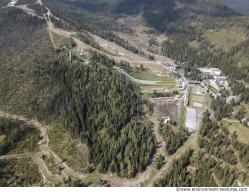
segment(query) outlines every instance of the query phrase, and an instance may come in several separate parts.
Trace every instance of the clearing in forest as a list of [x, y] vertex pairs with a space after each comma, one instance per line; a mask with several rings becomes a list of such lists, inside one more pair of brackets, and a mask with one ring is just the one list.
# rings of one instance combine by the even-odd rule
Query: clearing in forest
[[230, 27], [228, 28], [224, 28], [218, 31], [214, 30], [208, 30], [204, 35], [216, 48], [221, 49], [225, 51], [230, 51], [233, 47], [237, 46], [241, 43], [246, 40], [246, 29], [245, 29], [241, 27]]
[[249, 139], [248, 141], [249, 135], [249, 128], [244, 125], [241, 123], [232, 122], [222, 121], [223, 125], [228, 128], [228, 129], [231, 134], [232, 134], [235, 130], [238, 136], [238, 140], [243, 143], [245, 144], [249, 144]]

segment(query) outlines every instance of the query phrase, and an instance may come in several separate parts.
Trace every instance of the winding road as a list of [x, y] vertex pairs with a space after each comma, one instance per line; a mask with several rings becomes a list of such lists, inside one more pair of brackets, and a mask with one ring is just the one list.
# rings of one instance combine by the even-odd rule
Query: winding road
[[[49, 127], [45, 125], [44, 125], [36, 120], [30, 120], [22, 116], [13, 115], [2, 111], [0, 111], [0, 117], [4, 117], [13, 120], [17, 120], [23, 122], [28, 125], [38, 129], [40, 130], [40, 135], [41, 139], [39, 143], [40, 148], [40, 152], [30, 153], [16, 154], [12, 155], [0, 156], [0, 159], [23, 158], [31, 157], [38, 167], [39, 170], [44, 180], [44, 184], [50, 185], [55, 183], [62, 182], [64, 178], [70, 177], [73, 178], [77, 179], [82, 180], [87, 176], [83, 174], [75, 171], [66, 164], [49, 146], [49, 140], [48, 136], [47, 131]], [[44, 155], [50, 158], [52, 157], [54, 161], [54, 165], [57, 166], [61, 173], [56, 175], [51, 173], [48, 168], [45, 161], [42, 157]]]
[[[15, 120], [19, 120], [40, 130], [41, 135], [41, 139], [39, 143], [40, 148], [39, 152], [32, 153], [11, 155], [4, 156], [0, 156], [0, 159], [19, 158], [31, 157], [33, 161], [37, 164], [39, 170], [43, 178], [45, 185], [49, 186], [62, 182], [64, 178], [69, 177], [75, 178], [84, 181], [87, 175], [77, 172], [70, 167], [50, 148], [49, 143], [49, 139], [47, 131], [49, 127], [41, 123], [36, 120], [31, 120], [26, 118], [22, 116], [14, 115], [1, 111], [0, 112], [0, 116]], [[191, 136], [182, 147], [178, 149], [176, 153], [170, 156], [167, 156], [164, 149], [165, 144], [162, 138], [159, 133], [159, 123], [156, 118], [152, 117], [151, 120], [154, 124], [154, 129], [158, 146], [157, 151], [153, 158], [151, 163], [146, 169], [143, 173], [138, 174], [135, 178], [131, 179], [127, 179], [121, 178], [115, 175], [109, 174], [100, 174], [101, 179], [105, 180], [113, 186], [139, 186], [144, 184], [149, 186], [153, 186], [153, 183], [162, 177], [166, 173], [168, 169], [171, 165], [174, 159], [179, 158], [182, 153], [194, 145], [195, 141], [195, 136]], [[56, 46], [53, 37], [52, 32], [60, 35], [66, 37], [70, 37], [75, 40], [79, 47], [86, 47], [86, 45], [78, 39], [73, 36], [77, 33], [76, 32], [64, 31], [66, 30], [56, 28], [51, 21], [49, 16], [53, 16], [51, 12], [46, 6], [48, 13], [43, 15], [47, 22], [48, 30], [51, 40], [54, 47]], [[161, 153], [165, 156], [167, 161], [161, 169], [155, 173], [153, 173], [155, 162], [156, 156]], [[54, 165], [58, 167], [61, 171], [60, 174], [55, 174], [50, 171], [43, 157], [44, 155], [50, 158], [52, 157], [54, 161]], [[140, 56], [136, 56], [135, 59], [139, 59], [135, 62], [143, 62], [158, 65], [164, 70], [167, 69], [165, 65], [158, 61], [150, 61]], [[138, 80], [133, 78], [123, 71], [121, 72], [132, 80], [137, 82], [141, 84], [145, 84], [154, 85], [161, 81], [152, 81]], [[134, 57], [128, 57], [128, 60], [125, 55], [118, 58], [114, 56], [116, 60], [125, 60], [129, 62], [134, 62]], [[39, 5], [43, 5], [42, 0], [38, 0]], [[125, 53], [133, 55], [129, 51], [125, 50]], [[184, 95], [180, 100], [184, 99], [186, 95], [186, 91]], [[124, 49], [116, 45], [118, 49], [122, 50]], [[100, 41], [101, 41], [101, 38], [94, 36]], [[18, 7], [24, 10], [25, 11], [24, 7]]]

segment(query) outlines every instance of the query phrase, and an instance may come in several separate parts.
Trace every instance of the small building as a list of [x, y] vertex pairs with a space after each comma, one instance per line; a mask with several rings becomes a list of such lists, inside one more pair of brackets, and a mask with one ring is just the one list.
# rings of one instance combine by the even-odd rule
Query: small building
[[211, 68], [212, 72], [215, 76], [220, 76], [221, 74], [221, 70], [217, 68]]
[[226, 98], [226, 102], [227, 104], [231, 104], [232, 102], [233, 101], [237, 103], [238, 101], [239, 103], [239, 96], [230, 96]]
[[216, 76], [220, 76], [221, 74], [221, 70], [217, 68], [208, 68], [202, 67], [204, 68], [199, 68], [199, 71], [205, 76], [209, 76], [214, 78]]
[[199, 86], [196, 86], [192, 87], [192, 92], [197, 95], [202, 95], [202, 96], [207, 94], [207, 90], [208, 90], [205, 86], [204, 88]]
[[179, 68], [180, 70], [180, 66], [176, 64], [170, 64], [169, 67], [168, 67], [171, 72], [176, 72]]
[[210, 85], [211, 86], [217, 90], [218, 91], [220, 91], [220, 89], [218, 85], [216, 80], [211, 80], [209, 81]]
[[168, 117], [164, 117], [163, 120], [164, 124], [165, 124], [169, 123], [171, 119], [170, 116], [166, 116]]

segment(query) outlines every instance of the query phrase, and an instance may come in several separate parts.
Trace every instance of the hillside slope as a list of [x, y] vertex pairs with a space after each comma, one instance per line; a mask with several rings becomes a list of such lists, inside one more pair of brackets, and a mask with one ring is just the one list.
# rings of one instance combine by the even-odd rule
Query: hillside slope
[[89, 163], [93, 169], [102, 172], [110, 171], [124, 177], [133, 177], [138, 173], [144, 170], [150, 161], [155, 149], [155, 145], [154, 136], [151, 128], [152, 124], [148, 121], [140, 118], [142, 113], [141, 97], [139, 88], [117, 72], [112, 66], [113, 62], [106, 58], [96, 53], [89, 56], [90, 63], [88, 64], [76, 61], [72, 63], [69, 62], [64, 51], [59, 51], [55, 52], [50, 41], [45, 20], [30, 16], [15, 8], [0, 9], [0, 32], [1, 56], [0, 71], [1, 75], [0, 80], [0, 109], [4, 111], [9, 111], [15, 114], [20, 114], [48, 122], [61, 122], [65, 132], [72, 137], [79, 139], [89, 147]]

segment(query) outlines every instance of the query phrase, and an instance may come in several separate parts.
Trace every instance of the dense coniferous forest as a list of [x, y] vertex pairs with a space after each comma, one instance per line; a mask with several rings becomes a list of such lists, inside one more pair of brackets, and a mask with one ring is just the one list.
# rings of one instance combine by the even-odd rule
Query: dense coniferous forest
[[165, 144], [165, 149], [168, 154], [171, 155], [175, 153], [179, 147], [181, 147], [187, 139], [188, 137], [187, 131], [174, 127], [170, 124], [169, 123], [165, 124], [164, 125], [161, 121], [160, 128], [160, 133], [164, 140]]
[[[87, 62], [74, 61], [70, 63], [63, 49], [54, 51], [47, 29], [45, 20], [28, 15], [19, 9], [13, 8], [0, 9], [0, 109], [9, 112], [26, 116], [50, 123], [61, 123], [65, 132], [73, 138], [78, 140], [87, 145], [89, 153], [88, 163], [91, 167], [92, 171], [97, 170], [102, 173], [110, 172], [122, 177], [133, 178], [140, 172], [144, 171], [151, 162], [156, 149], [156, 143], [153, 131], [153, 125], [144, 114], [142, 97], [139, 87], [120, 74], [113, 66], [118, 66], [129, 69], [129, 63], [123, 62], [118, 63], [104, 55], [91, 51]], [[224, 6], [219, 1], [193, 0], [164, 0], [131, 0], [97, 1], [77, 0], [73, 1], [63, 0], [43, 0], [45, 6], [48, 6], [56, 17], [50, 16], [51, 20], [56, 27], [79, 32], [76, 37], [82, 41], [103, 52], [103, 48], [98, 44], [90, 34], [96, 35], [115, 43], [136, 54], [144, 54], [141, 50], [117, 35], [115, 31], [132, 33], [132, 29], [119, 25], [115, 20], [123, 17], [140, 15], [149, 27], [153, 27], [167, 36], [167, 40], [161, 44], [163, 54], [179, 62], [187, 77], [194, 80], [200, 79], [199, 67], [210, 66], [219, 68], [229, 77], [232, 93], [240, 96], [241, 101], [249, 102], [249, 88], [245, 86], [249, 81], [249, 65], [246, 59], [242, 62], [240, 56], [246, 58], [249, 48], [248, 39], [226, 51], [213, 45], [204, 34], [209, 30], [216, 32], [227, 27], [242, 27], [248, 30], [249, 26], [248, 20]], [[157, 186], [235, 186], [238, 179], [243, 183], [248, 177], [241, 167], [247, 170], [249, 161], [249, 146], [240, 142], [236, 133], [231, 134], [219, 121], [231, 115], [233, 109], [222, 96], [212, 100], [211, 106], [216, 120], [212, 120], [208, 112], [204, 113], [199, 133], [197, 150], [190, 150], [175, 160], [162, 178], [153, 184]], [[26, 130], [33, 129], [21, 123], [0, 118], [0, 135], [4, 135], [4, 139], [0, 143], [0, 154], [7, 153], [10, 146], [26, 135]], [[168, 155], [174, 154], [184, 143], [188, 137], [187, 131], [176, 128], [175, 122], [161, 125], [159, 131], [166, 145], [165, 150]], [[39, 5], [33, 0], [19, 0], [17, 5], [26, 4], [39, 15], [43, 15], [46, 11], [44, 7]], [[34, 177], [27, 181], [21, 177], [15, 178], [18, 185], [30, 185], [39, 181], [39, 177], [36, 168], [32, 166]], [[12, 167], [16, 163], [1, 161], [0, 176], [4, 175], [4, 180], [16, 171], [10, 172], [5, 168]], [[158, 171], [168, 160], [160, 153], [156, 158], [155, 167]], [[160, 93], [154, 92], [151, 96], [158, 97], [171, 96], [176, 93]], [[236, 118], [241, 121], [243, 112], [239, 111]], [[0, 0], [0, 5], [6, 5], [6, 0]], [[0, 177], [0, 184], [6, 185], [5, 181]], [[24, 164], [24, 171], [30, 170], [28, 166]]]
[[227, 129], [223, 127], [220, 127], [217, 123], [212, 121], [210, 118], [208, 113], [206, 112], [204, 115], [201, 127], [200, 128], [200, 136], [198, 141], [200, 148], [205, 148], [209, 154], [213, 155], [218, 158], [223, 160], [230, 164], [235, 165], [238, 161], [238, 160], [235, 154], [235, 152], [232, 148], [230, 144], [231, 144], [229, 136], [229, 133]]
[[[57, 98], [63, 111], [62, 116], [66, 128], [70, 130], [72, 136], [81, 138], [90, 148], [90, 158], [100, 171], [111, 171], [127, 177], [131, 177], [135, 176], [137, 172], [144, 170], [154, 152], [154, 137], [151, 129], [152, 123], [140, 120], [139, 118], [142, 112], [141, 105], [141, 97], [138, 88], [112, 69], [104, 66], [99, 63], [90, 63], [90, 65], [75, 63], [68, 65], [62, 62], [56, 62], [49, 76], [56, 77], [53, 81], [57, 81], [57, 86], [62, 85], [60, 94], [61, 98]], [[132, 117], [138, 118], [131, 121]], [[137, 149], [131, 146], [139, 146]]]
[[[174, 160], [171, 167], [164, 177], [154, 183], [155, 186], [182, 187], [186, 186], [213, 187], [220, 185], [224, 187], [227, 186], [233, 186], [238, 178], [243, 183], [248, 177], [246, 170], [248, 167], [248, 145], [239, 142], [236, 133], [231, 136], [226, 128], [214, 121], [210, 119], [210, 114], [206, 111], [203, 116], [202, 123], [200, 130], [200, 135], [198, 139], [198, 144], [201, 150], [195, 151], [188, 151], [178, 159]], [[241, 163], [244, 168], [238, 168], [238, 163]], [[237, 152], [240, 155], [237, 157]]]
[[226, 103], [226, 99], [219, 96], [217, 98], [213, 98], [212, 102], [211, 103], [211, 108], [214, 112], [214, 115], [217, 120], [222, 120], [222, 118], [229, 117], [233, 111], [233, 107], [230, 104]]

